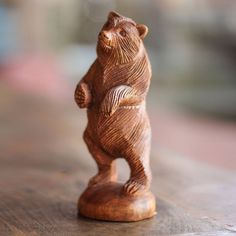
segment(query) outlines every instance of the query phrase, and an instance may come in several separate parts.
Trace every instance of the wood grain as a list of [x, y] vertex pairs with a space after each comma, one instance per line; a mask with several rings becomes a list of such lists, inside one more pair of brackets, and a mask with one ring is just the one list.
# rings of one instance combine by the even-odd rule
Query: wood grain
[[[223, 236], [236, 235], [236, 212], [235, 208], [236, 202], [236, 174], [227, 172], [202, 165], [194, 161], [174, 155], [153, 145], [151, 166], [153, 173], [153, 181], [152, 190], [157, 197], [158, 207], [158, 213], [154, 218], [139, 222], [132, 223], [104, 222], [86, 219], [81, 217], [77, 220], [77, 203], [78, 195], [83, 191], [88, 179], [95, 171], [95, 165], [88, 153], [80, 135], [86, 122], [85, 114], [78, 112], [75, 106], [65, 104], [58, 104], [45, 100], [21, 95], [14, 92], [0, 84], [1, 99], [0, 104], [1, 111], [0, 136], [1, 141], [0, 166], [0, 235], [114, 235], [178, 235], [191, 236], [195, 235], [206, 236], [218, 235]], [[123, 177], [123, 168], [119, 171]]]
[[153, 217], [156, 213], [156, 204], [154, 195], [149, 191], [145, 191], [137, 195], [131, 195], [123, 194], [123, 183], [113, 182], [108, 182], [108, 183], [89, 186], [83, 193], [80, 197], [78, 203], [79, 214], [93, 219], [110, 221], [129, 222], [139, 221], [145, 219]]
[[[85, 142], [92, 157], [95, 161], [99, 171], [88, 182], [88, 187], [85, 191], [80, 199], [78, 206], [79, 214], [96, 219], [101, 219], [115, 221], [135, 221], [145, 219], [155, 215], [155, 200], [149, 189], [151, 181], [150, 159], [151, 129], [149, 119], [146, 110], [146, 96], [149, 89], [151, 77], [151, 68], [148, 56], [145, 49], [143, 41], [148, 32], [147, 26], [141, 24], [137, 24], [131, 19], [114, 12], [110, 12], [107, 19], [98, 36], [97, 49], [97, 58], [88, 71], [79, 82], [75, 90], [74, 96], [76, 104], [81, 108], [87, 108], [88, 123], [85, 129], [83, 136]], [[122, 187], [115, 183], [117, 180], [117, 174], [116, 163], [118, 158], [122, 158], [127, 161], [130, 169], [130, 177]], [[105, 185], [99, 187], [94, 193], [95, 185]], [[114, 197], [106, 202], [109, 195]], [[117, 207], [119, 205], [124, 207]]]
[[126, 160], [130, 168], [130, 177], [124, 185], [123, 193], [132, 195], [149, 190], [151, 180], [150, 161], [151, 130], [148, 116], [146, 110], [146, 96], [148, 92], [151, 78], [151, 68], [148, 56], [143, 41], [148, 31], [147, 26], [138, 24], [131, 19], [114, 12], [110, 12], [107, 19], [98, 36], [97, 51], [97, 57], [86, 74], [85, 74], [76, 87], [74, 95], [75, 101], [80, 108], [87, 108], [88, 123], [83, 136], [88, 148], [98, 167], [98, 173], [89, 180], [88, 186], [105, 183], [116, 180], [117, 175], [115, 166], [117, 158], [122, 158]]

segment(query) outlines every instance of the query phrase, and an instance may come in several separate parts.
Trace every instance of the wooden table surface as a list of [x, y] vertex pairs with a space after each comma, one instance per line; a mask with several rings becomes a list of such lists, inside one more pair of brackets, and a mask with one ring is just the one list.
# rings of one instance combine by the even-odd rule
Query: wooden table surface
[[[58, 103], [28, 96], [21, 95], [4, 88], [0, 88], [1, 95], [0, 106], [1, 113], [0, 138], [0, 235], [148, 235], [231, 235], [236, 235], [236, 174], [232, 172], [214, 168], [183, 157], [174, 155], [154, 144], [152, 150], [151, 163], [153, 174], [152, 190], [156, 197], [158, 208], [158, 213], [154, 218], [134, 223], [117, 223], [97, 221], [84, 218], [77, 218], [77, 211], [76, 206], [78, 197], [86, 186], [88, 180], [96, 171], [96, 167], [81, 138], [86, 122], [85, 112], [79, 111], [73, 103]], [[127, 177], [127, 164], [119, 161], [121, 181]]]

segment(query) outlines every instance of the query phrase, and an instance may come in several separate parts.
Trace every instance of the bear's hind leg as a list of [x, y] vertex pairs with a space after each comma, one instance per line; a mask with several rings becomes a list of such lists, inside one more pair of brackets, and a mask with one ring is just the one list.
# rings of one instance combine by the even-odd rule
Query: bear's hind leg
[[123, 190], [125, 194], [131, 194], [129, 195], [135, 194], [139, 192], [145, 191], [149, 189], [151, 180], [151, 173], [149, 161], [149, 148], [146, 147], [146, 149], [144, 153], [141, 154], [143, 155], [138, 155], [138, 153], [134, 153], [135, 151], [132, 153], [130, 153], [126, 159], [130, 167], [131, 172], [129, 180], [124, 184]]
[[89, 151], [93, 157], [97, 164], [98, 168], [98, 174], [91, 178], [88, 185], [91, 186], [97, 184], [113, 181], [117, 180], [117, 173], [116, 169], [115, 160], [99, 147], [91, 138], [89, 134], [85, 131], [84, 135], [84, 139], [87, 145]]

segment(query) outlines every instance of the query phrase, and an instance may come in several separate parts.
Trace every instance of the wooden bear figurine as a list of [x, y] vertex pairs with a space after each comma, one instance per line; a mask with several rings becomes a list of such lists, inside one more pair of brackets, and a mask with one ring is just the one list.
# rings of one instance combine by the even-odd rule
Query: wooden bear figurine
[[[88, 124], [84, 134], [84, 139], [90, 152], [97, 164], [98, 168], [98, 173], [90, 179], [87, 189], [81, 197], [79, 203], [79, 210], [82, 215], [94, 218], [108, 220], [134, 221], [153, 216], [155, 213], [155, 201], [153, 196], [149, 190], [151, 178], [151, 174], [149, 161], [151, 132], [149, 121], [146, 111], [145, 104], [145, 99], [149, 88], [151, 76], [151, 69], [149, 60], [144, 46], [143, 41], [148, 32], [147, 26], [140, 24], [136, 24], [132, 19], [122, 16], [115, 12], [110, 12], [107, 21], [102, 28], [98, 36], [97, 49], [97, 57], [93, 64], [77, 86], [75, 92], [75, 100], [80, 108], [87, 108]], [[107, 216], [107, 212], [99, 213], [104, 206], [98, 206], [96, 202], [91, 202], [91, 196], [96, 193], [93, 198], [99, 198], [99, 191], [118, 199], [124, 201], [131, 197], [136, 198], [146, 197], [146, 203], [148, 210], [140, 218], [140, 212], [136, 213], [138, 206], [127, 206], [129, 212], [123, 212], [118, 216]], [[116, 183], [117, 177], [115, 162], [116, 158], [123, 158], [128, 162], [131, 172], [129, 180], [123, 185]], [[115, 206], [110, 206], [113, 210]], [[138, 218], [135, 214], [139, 214]], [[106, 211], [111, 210], [107, 208]], [[137, 209], [131, 209], [133, 207]]]

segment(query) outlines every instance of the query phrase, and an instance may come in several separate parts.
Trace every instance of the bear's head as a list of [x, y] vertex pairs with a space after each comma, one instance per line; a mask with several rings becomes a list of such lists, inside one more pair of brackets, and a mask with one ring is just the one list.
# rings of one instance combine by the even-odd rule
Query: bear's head
[[100, 32], [98, 37], [97, 50], [98, 58], [107, 63], [109, 62], [117, 64], [124, 64], [134, 60], [139, 53], [143, 46], [142, 40], [144, 39], [148, 32], [147, 26], [140, 24], [136, 24], [132, 19], [122, 16], [115, 12], [109, 12], [107, 21], [102, 28]]

